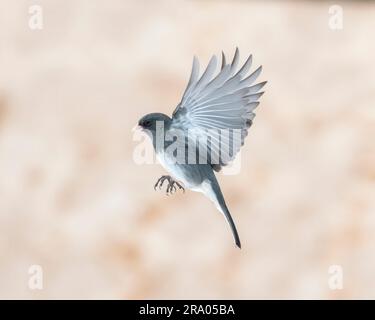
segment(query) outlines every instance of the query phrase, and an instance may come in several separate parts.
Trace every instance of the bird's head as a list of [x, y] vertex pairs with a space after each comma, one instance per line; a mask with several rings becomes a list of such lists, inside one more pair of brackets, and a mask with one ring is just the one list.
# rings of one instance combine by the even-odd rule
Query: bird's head
[[146, 131], [147, 130], [152, 133], [156, 132], [156, 128], [158, 123], [160, 124], [158, 125], [164, 125], [164, 127], [168, 126], [171, 120], [171, 118], [164, 114], [160, 113], [151, 113], [144, 116], [139, 120], [138, 125], [141, 129]]

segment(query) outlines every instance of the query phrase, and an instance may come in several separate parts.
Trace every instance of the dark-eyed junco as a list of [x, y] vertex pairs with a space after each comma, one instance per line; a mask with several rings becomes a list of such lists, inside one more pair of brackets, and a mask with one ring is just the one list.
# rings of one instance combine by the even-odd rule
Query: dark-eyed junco
[[242, 145], [255, 116], [254, 111], [263, 92], [259, 92], [266, 82], [253, 84], [261, 72], [261, 66], [246, 77], [252, 62], [251, 54], [242, 67], [238, 69], [239, 51], [237, 47], [231, 63], [227, 64], [224, 53], [222, 52], [221, 67], [217, 73], [217, 59], [214, 55], [203, 73], [199, 78], [199, 61], [194, 57], [191, 75], [186, 89], [180, 102], [173, 113], [172, 118], [162, 113], [151, 113], [141, 118], [138, 124], [148, 135], [152, 139], [158, 160], [172, 176], [162, 176], [155, 185], [161, 187], [164, 181], [168, 181], [167, 193], [172, 193], [177, 190], [176, 186], [181, 189], [185, 188], [195, 191], [201, 192], [209, 198], [224, 215], [232, 231], [235, 243], [241, 249], [241, 243], [234, 222], [228, 209], [214, 173], [233, 160]]

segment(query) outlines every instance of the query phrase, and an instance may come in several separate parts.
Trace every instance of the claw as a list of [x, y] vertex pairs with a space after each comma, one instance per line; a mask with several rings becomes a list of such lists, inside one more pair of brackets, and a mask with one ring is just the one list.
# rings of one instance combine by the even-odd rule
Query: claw
[[182, 189], [183, 191], [183, 193], [185, 193], [185, 189], [180, 183], [176, 182], [176, 183], [180, 190]]
[[185, 194], [185, 189], [183, 188], [181, 184], [174, 180], [169, 176], [163, 176], [159, 178], [154, 186], [154, 188], [155, 192], [158, 187], [160, 191], [163, 185], [166, 180], [168, 181], [168, 185], [166, 191], [166, 195], [168, 196], [175, 193], [177, 191], [176, 184], [178, 187], [180, 191], [182, 189]]
[[154, 187], [155, 192], [156, 190], [156, 189], [161, 179], [160, 177], [155, 184]]
[[155, 184], [154, 187], [155, 192], [156, 191], [156, 187], [157, 188], [159, 183], [161, 179], [160, 177]]

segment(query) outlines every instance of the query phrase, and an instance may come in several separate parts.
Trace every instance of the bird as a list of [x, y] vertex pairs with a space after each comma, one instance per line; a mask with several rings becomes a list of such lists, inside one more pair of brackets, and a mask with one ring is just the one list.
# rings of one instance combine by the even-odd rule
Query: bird
[[255, 117], [254, 111], [259, 104], [259, 99], [264, 93], [263, 88], [267, 81], [255, 83], [262, 70], [262, 65], [249, 74], [252, 63], [252, 55], [249, 55], [243, 65], [239, 68], [239, 51], [238, 46], [230, 63], [228, 63], [225, 54], [221, 51], [221, 59], [214, 55], [210, 59], [207, 66], [201, 76], [199, 71], [200, 67], [198, 58], [194, 55], [191, 73], [185, 90], [171, 117], [162, 113], [151, 113], [144, 116], [138, 121], [138, 128], [145, 133], [151, 139], [157, 158], [161, 164], [170, 175], [165, 175], [157, 180], [154, 189], [162, 187], [165, 181], [169, 182], [166, 191], [168, 195], [176, 192], [177, 188], [185, 193], [185, 188], [202, 193], [215, 204], [216, 208], [223, 214], [231, 230], [235, 245], [241, 249], [241, 241], [235, 224], [226, 203], [215, 173], [220, 171], [223, 167], [231, 163], [242, 146]]

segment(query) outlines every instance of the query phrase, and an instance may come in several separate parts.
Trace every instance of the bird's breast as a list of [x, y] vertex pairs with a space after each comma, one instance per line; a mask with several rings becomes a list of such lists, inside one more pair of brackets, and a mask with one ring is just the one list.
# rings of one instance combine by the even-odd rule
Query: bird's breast
[[157, 153], [157, 158], [159, 162], [162, 166], [174, 179], [179, 181], [183, 183], [185, 187], [189, 189], [193, 189], [201, 182], [199, 177], [197, 173], [197, 169], [194, 165], [184, 164], [175, 163], [175, 158], [170, 159], [165, 153]]

